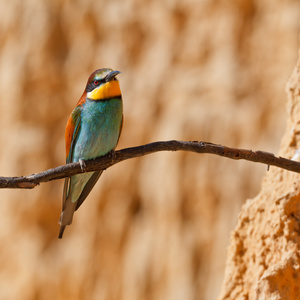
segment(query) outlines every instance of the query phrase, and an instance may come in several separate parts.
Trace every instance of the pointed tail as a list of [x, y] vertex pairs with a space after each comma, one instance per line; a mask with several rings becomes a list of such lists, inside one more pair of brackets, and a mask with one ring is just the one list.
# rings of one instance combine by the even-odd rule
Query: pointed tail
[[59, 222], [60, 226], [60, 230], [58, 238], [62, 238], [66, 226], [71, 224], [72, 222], [74, 212], [79, 208], [90, 192], [99, 178], [103, 171], [97, 171], [93, 173], [88, 173], [80, 175], [76, 175], [72, 177], [65, 180], [64, 190], [63, 197], [63, 206], [61, 216]]
[[72, 222], [73, 216], [76, 206], [76, 201], [75, 203], [70, 201], [69, 202], [67, 198], [67, 202], [65, 207], [61, 214], [59, 222], [60, 226], [60, 230], [58, 238], [62, 239], [64, 231], [66, 226], [71, 224]]
[[61, 225], [60, 228], [59, 234], [58, 238], [61, 239], [62, 239], [64, 231], [66, 227], [66, 225]]

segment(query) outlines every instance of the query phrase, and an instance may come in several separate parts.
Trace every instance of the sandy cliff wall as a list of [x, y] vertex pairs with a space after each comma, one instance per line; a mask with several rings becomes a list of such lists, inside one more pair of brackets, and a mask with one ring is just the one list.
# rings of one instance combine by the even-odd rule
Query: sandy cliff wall
[[[300, 238], [299, 234], [300, 204], [299, 174], [290, 172], [272, 167], [264, 179], [261, 190], [258, 196], [246, 202], [239, 216], [239, 222], [231, 237], [231, 244], [229, 248], [225, 279], [221, 299], [299, 299], [300, 293], [299, 279], [300, 257]], [[288, 104], [288, 119], [286, 131], [281, 144], [279, 155], [283, 157], [292, 158], [299, 162], [299, 129], [300, 111], [299, 107], [300, 99], [300, 60], [297, 65], [287, 85], [289, 99]]]

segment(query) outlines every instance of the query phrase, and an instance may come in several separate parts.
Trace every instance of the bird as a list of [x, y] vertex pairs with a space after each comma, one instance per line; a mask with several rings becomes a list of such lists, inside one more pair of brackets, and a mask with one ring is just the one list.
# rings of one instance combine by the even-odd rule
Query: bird
[[[119, 82], [116, 76], [122, 72], [108, 68], [102, 68], [95, 71], [90, 75], [83, 93], [67, 122], [65, 134], [66, 148], [66, 164], [70, 163], [79, 162], [82, 170], [84, 171], [86, 160], [94, 159], [101, 156], [114, 152], [119, 140], [123, 125], [123, 102]], [[71, 224], [74, 212], [79, 208], [89, 194], [101, 175], [103, 171], [88, 172], [67, 177], [64, 182], [62, 210], [59, 222], [60, 226], [59, 237], [61, 240], [66, 226]]]

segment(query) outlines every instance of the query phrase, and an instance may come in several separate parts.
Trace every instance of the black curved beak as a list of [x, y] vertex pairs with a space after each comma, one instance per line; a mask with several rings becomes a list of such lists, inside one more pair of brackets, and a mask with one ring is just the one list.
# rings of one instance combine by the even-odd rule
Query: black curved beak
[[121, 73], [122, 72], [115, 70], [117, 71], [111, 71], [105, 78], [105, 82], [108, 82], [113, 80], [117, 75]]

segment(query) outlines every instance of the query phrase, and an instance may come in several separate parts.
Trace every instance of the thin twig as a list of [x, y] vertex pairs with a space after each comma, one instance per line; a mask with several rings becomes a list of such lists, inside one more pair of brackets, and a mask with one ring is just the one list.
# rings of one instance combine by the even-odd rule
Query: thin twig
[[[187, 151], [199, 153], [206, 153], [213, 154], [237, 160], [242, 159], [265, 164], [269, 166], [274, 166], [294, 172], [300, 173], [300, 163], [295, 161], [280, 157], [276, 157], [274, 154], [262, 151], [255, 151], [243, 149], [232, 148], [211, 143], [194, 141], [192, 142], [171, 140], [173, 141], [168, 141], [156, 142], [140, 146], [119, 150], [111, 154], [97, 158], [93, 160], [86, 161], [86, 165], [85, 172], [87, 172], [106, 169], [122, 161], [133, 158], [142, 156], [161, 151]], [[0, 177], [0, 188], [24, 188], [28, 189], [33, 188], [41, 183], [72, 176], [73, 175], [82, 173], [82, 172], [79, 162], [76, 162], [51, 169], [24, 177]]]

